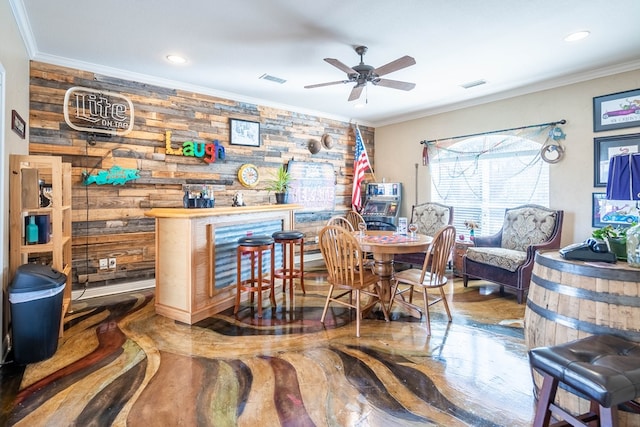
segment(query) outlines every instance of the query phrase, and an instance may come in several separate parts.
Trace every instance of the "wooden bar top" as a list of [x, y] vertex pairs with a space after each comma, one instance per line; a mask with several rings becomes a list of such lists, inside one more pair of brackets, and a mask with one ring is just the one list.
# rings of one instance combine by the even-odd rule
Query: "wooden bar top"
[[266, 212], [287, 211], [297, 210], [303, 207], [298, 204], [274, 204], [270, 205], [247, 206], [237, 207], [225, 207], [203, 208], [154, 208], [144, 213], [145, 216], [159, 218], [192, 218], [216, 216]]

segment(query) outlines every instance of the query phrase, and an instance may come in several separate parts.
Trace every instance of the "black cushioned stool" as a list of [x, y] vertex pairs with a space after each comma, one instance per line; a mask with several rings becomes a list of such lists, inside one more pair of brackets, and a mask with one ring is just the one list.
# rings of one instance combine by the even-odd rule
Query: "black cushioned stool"
[[[238, 239], [237, 256], [237, 287], [235, 303], [234, 314], [237, 314], [240, 305], [241, 293], [244, 291], [250, 291], [250, 301], [253, 306], [254, 293], [257, 293], [258, 317], [262, 318], [262, 300], [263, 284], [267, 284], [270, 291], [270, 299], [273, 307], [275, 308], [276, 304], [274, 292], [274, 274], [275, 268], [274, 239], [268, 236], [249, 236]], [[248, 253], [251, 265], [251, 275], [249, 279], [242, 280], [242, 259], [243, 255]], [[271, 261], [270, 272], [268, 279], [263, 276], [263, 256], [266, 251], [271, 251], [270, 257]]]
[[[302, 291], [306, 294], [304, 286], [304, 233], [292, 230], [290, 231], [282, 231], [274, 232], [272, 236], [276, 244], [282, 244], [283, 263], [282, 268], [275, 269], [274, 277], [283, 279], [283, 292], [286, 292], [287, 280], [289, 281], [289, 289], [290, 299], [293, 300], [293, 290], [294, 278], [299, 278]], [[294, 253], [296, 243], [300, 248], [300, 258], [299, 263], [300, 267], [296, 269], [294, 263]], [[287, 251], [290, 256], [287, 258]]]
[[[539, 396], [534, 423], [536, 427], [549, 425], [552, 413], [567, 421], [571, 420], [572, 425], [582, 425], [586, 422], [598, 420], [601, 426], [618, 426], [618, 405], [640, 397], [640, 344], [610, 335], [597, 335], [559, 345], [536, 348], [529, 351], [530, 365], [541, 374], [544, 380]], [[575, 417], [553, 403], [560, 382], [572, 389], [591, 401], [590, 412]]]

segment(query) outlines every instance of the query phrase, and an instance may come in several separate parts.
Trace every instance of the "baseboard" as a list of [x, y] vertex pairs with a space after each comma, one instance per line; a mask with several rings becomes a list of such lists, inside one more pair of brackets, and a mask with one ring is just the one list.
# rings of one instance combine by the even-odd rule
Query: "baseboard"
[[155, 279], [141, 280], [143, 281], [130, 282], [93, 288], [89, 288], [85, 290], [76, 290], [72, 292], [72, 300], [76, 301], [91, 298], [111, 295], [115, 294], [135, 291], [152, 288], [155, 288]]

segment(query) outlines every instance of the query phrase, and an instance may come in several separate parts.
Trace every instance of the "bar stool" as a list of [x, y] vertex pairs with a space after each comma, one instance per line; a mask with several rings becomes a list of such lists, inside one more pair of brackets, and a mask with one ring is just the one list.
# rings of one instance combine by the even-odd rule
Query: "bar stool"
[[[302, 291], [306, 294], [304, 286], [304, 233], [292, 230], [290, 231], [281, 231], [275, 232], [271, 235], [276, 244], [282, 244], [283, 262], [282, 267], [275, 270], [274, 277], [283, 279], [283, 292], [286, 292], [287, 279], [289, 282], [289, 289], [290, 299], [293, 300], [293, 290], [294, 278], [299, 278]], [[300, 267], [296, 269], [294, 263], [295, 244], [300, 245]], [[287, 252], [290, 254], [287, 259]]]
[[[240, 305], [241, 294], [244, 290], [250, 292], [250, 301], [253, 306], [254, 294], [257, 292], [258, 318], [262, 318], [262, 300], [263, 284], [267, 284], [270, 291], [270, 299], [273, 307], [275, 308], [276, 304], [274, 292], [274, 276], [275, 266], [274, 239], [268, 236], [249, 236], [238, 239], [237, 256], [237, 288], [234, 311], [236, 315]], [[249, 254], [251, 266], [251, 275], [250, 279], [242, 280], [242, 256], [247, 253]], [[271, 262], [269, 278], [263, 278], [263, 256], [266, 251], [271, 251]]]
[[[600, 426], [618, 426], [618, 404], [629, 402], [633, 406], [638, 405], [633, 400], [640, 397], [640, 344], [610, 335], [596, 335], [559, 345], [535, 348], [529, 351], [530, 365], [543, 376], [543, 384], [540, 393], [533, 425], [537, 427], [548, 426], [552, 413], [575, 425], [586, 425], [572, 423], [583, 423], [598, 420]], [[564, 384], [584, 398], [591, 401], [590, 412], [575, 416], [554, 404], [557, 388], [560, 382]]]

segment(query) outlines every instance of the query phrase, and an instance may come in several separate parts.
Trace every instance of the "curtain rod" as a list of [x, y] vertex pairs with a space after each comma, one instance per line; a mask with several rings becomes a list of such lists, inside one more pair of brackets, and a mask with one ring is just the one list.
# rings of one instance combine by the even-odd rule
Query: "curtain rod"
[[467, 138], [477, 136], [485, 135], [502, 132], [517, 130], [535, 127], [539, 127], [555, 125], [560, 124], [566, 124], [566, 120], [563, 119], [558, 121], [540, 124], [513, 128], [492, 131], [479, 133], [460, 136], [439, 139], [433, 140], [424, 140], [419, 143], [422, 144], [427, 144], [436, 142], [440, 140], [447, 140], [452, 139]]

